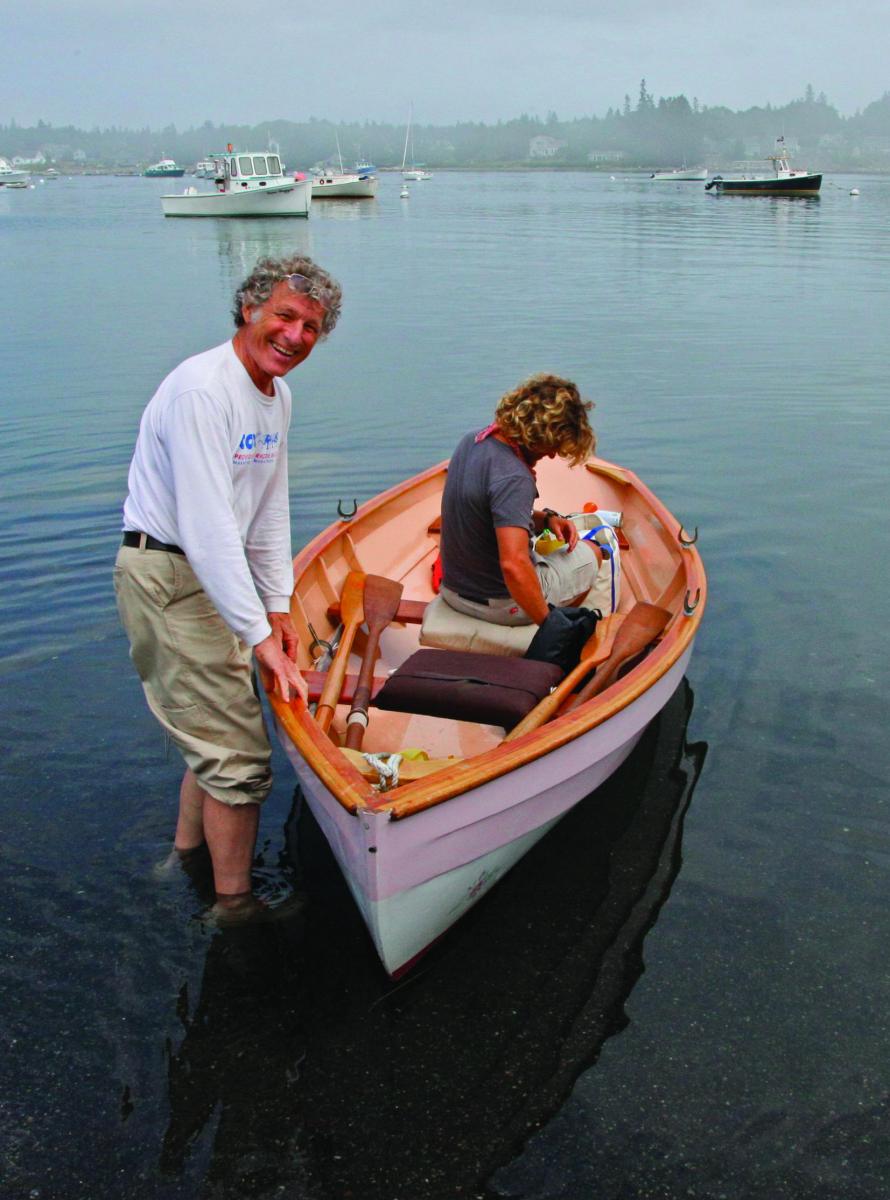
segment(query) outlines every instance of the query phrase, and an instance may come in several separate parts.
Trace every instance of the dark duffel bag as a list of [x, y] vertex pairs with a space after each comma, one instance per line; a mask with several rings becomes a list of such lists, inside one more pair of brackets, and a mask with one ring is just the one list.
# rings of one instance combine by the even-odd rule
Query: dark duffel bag
[[551, 605], [549, 614], [537, 631], [525, 654], [525, 658], [545, 662], [554, 663], [567, 673], [575, 667], [580, 660], [582, 649], [595, 630], [601, 615], [600, 610], [575, 607], [555, 607]]
[[563, 671], [553, 664], [518, 658], [459, 651], [421, 649], [411, 655], [389, 678], [373, 701], [376, 708], [500, 726], [509, 731], [563, 679]]

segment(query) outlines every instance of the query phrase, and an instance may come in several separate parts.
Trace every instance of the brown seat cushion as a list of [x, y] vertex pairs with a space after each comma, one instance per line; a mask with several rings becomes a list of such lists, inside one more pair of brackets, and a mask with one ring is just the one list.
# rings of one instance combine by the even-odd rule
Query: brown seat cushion
[[562, 669], [550, 663], [470, 652], [424, 649], [414, 653], [392, 674], [374, 700], [375, 706], [384, 709], [501, 726], [509, 730], [563, 679]]

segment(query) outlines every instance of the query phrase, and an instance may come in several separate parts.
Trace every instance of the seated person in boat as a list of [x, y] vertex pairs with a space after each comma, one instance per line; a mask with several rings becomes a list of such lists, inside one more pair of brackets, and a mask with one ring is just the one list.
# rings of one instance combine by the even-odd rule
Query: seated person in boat
[[239, 920], [263, 911], [252, 894], [251, 875], [260, 808], [271, 787], [270, 747], [251, 674], [254, 659], [285, 701], [307, 690], [295, 663], [299, 641], [289, 613], [293, 579], [290, 543], [287, 444], [292, 395], [282, 377], [301, 364], [338, 321], [341, 287], [308, 257], [262, 258], [234, 296], [235, 336], [214, 348], [184, 361], [166, 377], [144, 411], [132, 461], [123, 513], [124, 534], [113, 574], [118, 607], [149, 707], [186, 760], [171, 864], [206, 845], [212, 863], [216, 901], [212, 915], [221, 920]]
[[[441, 596], [450, 607], [468, 615], [500, 625], [541, 625], [552, 606], [579, 604], [594, 583], [602, 556], [597, 546], [579, 539], [575, 523], [546, 507], [535, 508], [537, 493], [534, 466], [542, 457], [560, 457], [575, 465], [584, 462], [595, 448], [595, 436], [587, 416], [592, 402], [582, 400], [575, 384], [556, 375], [534, 375], [500, 400], [492, 423], [484, 431], [465, 434], [451, 457], [443, 496], [441, 536], [442, 576]], [[533, 538], [547, 527], [566, 547], [544, 557], [533, 550]]]

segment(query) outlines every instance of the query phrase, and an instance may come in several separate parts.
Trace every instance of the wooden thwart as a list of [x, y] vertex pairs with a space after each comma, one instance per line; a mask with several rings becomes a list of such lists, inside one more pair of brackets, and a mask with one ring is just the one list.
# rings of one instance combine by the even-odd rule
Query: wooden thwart
[[[407, 624], [418, 624], [422, 623], [427, 601], [420, 601], [401, 599], [396, 613], [392, 619], [395, 622]], [[328, 606], [326, 614], [329, 621], [334, 627], [341, 622], [341, 604], [336, 602]]]
[[[308, 686], [309, 692], [309, 703], [316, 703], [320, 700], [323, 690], [328, 678], [329, 672], [312, 670], [305, 670], [301, 672]], [[352, 704], [358, 680], [358, 674], [346, 674], [343, 679], [339, 699], [339, 704]], [[374, 676], [372, 684], [371, 695], [373, 699], [387, 681], [388, 676]]]

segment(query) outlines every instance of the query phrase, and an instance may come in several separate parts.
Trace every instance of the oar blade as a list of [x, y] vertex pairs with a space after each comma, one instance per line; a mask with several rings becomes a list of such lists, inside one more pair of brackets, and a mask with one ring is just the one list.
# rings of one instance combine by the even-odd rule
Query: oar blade
[[383, 628], [391, 622], [397, 612], [403, 591], [403, 585], [396, 581], [378, 575], [366, 575], [364, 579], [363, 599], [364, 621], [370, 631], [374, 627]]
[[590, 682], [584, 686], [567, 707], [572, 709], [606, 689], [615, 679], [621, 667], [641, 652], [662, 633], [672, 615], [669, 611], [646, 602], [638, 602], [625, 618], [616, 635], [610, 656]]

